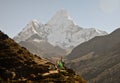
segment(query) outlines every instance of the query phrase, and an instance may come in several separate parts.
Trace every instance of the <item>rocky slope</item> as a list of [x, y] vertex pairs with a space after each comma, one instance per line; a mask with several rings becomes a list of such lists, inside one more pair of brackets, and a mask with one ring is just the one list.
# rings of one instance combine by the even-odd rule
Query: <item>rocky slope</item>
[[[0, 30], [0, 82], [3, 83], [16, 83], [20, 82], [29, 83], [35, 82], [33, 83], [86, 83], [86, 81], [84, 80], [79, 76], [75, 74], [75, 72], [70, 69], [66, 69], [62, 71], [61, 70], [59, 71], [55, 69], [54, 68], [54, 64], [48, 61], [49, 60], [42, 59], [36, 55], [31, 54], [26, 48], [20, 46], [11, 39], [5, 34], [3, 34]], [[53, 66], [53, 68], [50, 68], [50, 66]]]
[[66, 53], [66, 51], [58, 46], [54, 46], [47, 42], [42, 40], [40, 41], [39, 39], [41, 38], [36, 34], [32, 36], [25, 41], [21, 41], [19, 44], [22, 46], [26, 47], [31, 53], [36, 54], [41, 57], [43, 57], [46, 58], [44, 57], [50, 58], [60, 56], [64, 56]]
[[[14, 40], [19, 43], [22, 41], [26, 42], [32, 35], [32, 37], [31, 42], [36, 43], [36, 41], [39, 42], [37, 41], [47, 42], [52, 45], [53, 45], [53, 49], [55, 47], [58, 47], [65, 50], [66, 52], [65, 54], [69, 52], [72, 49], [81, 43], [82, 43], [89, 40], [90, 39], [96, 36], [104, 35], [108, 34], [104, 31], [98, 30], [99, 29], [92, 28], [86, 29], [88, 28], [82, 28], [77, 25], [72, 19], [66, 10], [62, 10], [58, 11], [46, 24], [39, 23], [37, 20], [33, 20], [25, 26], [25, 27], [18, 35], [14, 37]], [[35, 39], [34, 39], [33, 35], [37, 35], [40, 37]], [[31, 47], [29, 47], [25, 46], [26, 48], [31, 49], [33, 48]]]
[[[109, 35], [96, 37], [86, 42], [81, 44], [77, 47], [66, 57], [68, 61], [69, 61], [67, 65], [71, 68], [72, 68], [84, 77], [91, 83], [101, 83], [102, 80], [102, 83], [119, 83], [120, 81], [120, 74], [119, 76], [120, 68], [120, 37], [119, 39], [120, 33], [120, 28], [119, 28], [110, 34]], [[89, 75], [87, 74], [89, 71]]]

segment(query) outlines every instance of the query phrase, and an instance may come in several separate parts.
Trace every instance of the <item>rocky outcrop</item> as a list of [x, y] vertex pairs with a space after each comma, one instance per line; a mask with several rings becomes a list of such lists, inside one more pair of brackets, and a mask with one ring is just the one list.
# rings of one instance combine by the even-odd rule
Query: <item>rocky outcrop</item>
[[[10, 38], [7, 35], [3, 34], [0, 30], [0, 82], [2, 83], [15, 82], [13, 83], [24, 82], [29, 83], [33, 82], [38, 83], [70, 83], [86, 83], [86, 81], [82, 78], [80, 76], [76, 75], [74, 71], [69, 69], [60, 70], [56, 70], [56, 68], [54, 68], [54, 64], [47, 60], [41, 58], [36, 55], [31, 54], [26, 48], [20, 46], [16, 43]], [[50, 66], [53, 66], [53, 68], [50, 68]]]

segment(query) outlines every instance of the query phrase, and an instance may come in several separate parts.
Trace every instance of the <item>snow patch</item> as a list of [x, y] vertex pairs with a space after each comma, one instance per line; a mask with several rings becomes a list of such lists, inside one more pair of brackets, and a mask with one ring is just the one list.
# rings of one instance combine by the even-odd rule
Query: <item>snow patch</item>
[[32, 40], [35, 42], [38, 42], [39, 43], [43, 41], [44, 40], [40, 40], [36, 38]]

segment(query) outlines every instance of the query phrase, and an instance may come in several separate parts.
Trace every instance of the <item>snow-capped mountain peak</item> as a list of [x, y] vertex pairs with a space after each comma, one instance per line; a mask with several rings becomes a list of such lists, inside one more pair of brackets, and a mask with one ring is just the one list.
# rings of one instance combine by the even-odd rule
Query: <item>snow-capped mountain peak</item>
[[39, 34], [38, 30], [41, 26], [42, 28], [42, 23], [40, 23], [36, 20], [35, 19], [31, 21], [23, 28], [23, 30], [15, 37], [14, 38], [16, 41], [17, 42], [19, 43], [20, 41], [24, 41], [30, 37], [35, 34]]
[[49, 20], [47, 24], [49, 25], [53, 25], [58, 26], [63, 25], [63, 24], [67, 26], [69, 24], [76, 24], [72, 19], [68, 12], [66, 11], [68, 10], [62, 9], [58, 11], [57, 11], [55, 15]]
[[94, 28], [82, 28], [77, 25], [72, 19], [68, 12], [66, 10], [62, 9], [63, 10], [57, 11], [57, 12], [45, 25], [41, 23], [40, 24], [37, 20], [33, 20], [27, 24], [25, 28], [24, 27], [23, 31], [18, 34], [19, 35], [15, 37], [14, 40], [18, 42], [23, 41], [24, 41], [30, 37], [32, 36], [33, 40], [36, 41], [38, 41], [38, 39], [34, 39], [33, 37], [35, 37], [34, 35], [36, 34], [40, 37], [39, 40], [41, 41], [43, 41], [41, 40], [46, 41], [54, 46], [59, 46], [64, 49], [69, 49], [73, 48], [72, 49], [76, 46], [83, 42], [87, 41], [92, 38], [96, 36], [104, 35], [108, 34], [104, 31], [98, 30]]
[[31, 20], [25, 27], [24, 29], [23, 27], [23, 32], [29, 29], [29, 28], [33, 29], [37, 28], [43, 24], [41, 23], [40, 23], [35, 19]]
[[70, 20], [72, 20], [72, 19], [69, 14], [67, 10], [63, 9], [62, 9], [58, 11], [57, 11], [55, 15], [55, 18], [59, 17], [57, 18], [61, 17], [63, 19], [64, 18], [65, 19], [66, 18]]

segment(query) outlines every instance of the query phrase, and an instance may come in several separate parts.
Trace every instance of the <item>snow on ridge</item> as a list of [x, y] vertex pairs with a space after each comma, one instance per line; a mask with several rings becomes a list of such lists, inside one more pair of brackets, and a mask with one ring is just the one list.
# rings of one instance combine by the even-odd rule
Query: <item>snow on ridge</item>
[[39, 43], [43, 41], [44, 40], [40, 40], [36, 38], [32, 40], [35, 42], [38, 42]]
[[40, 36], [41, 40], [36, 39], [33, 39], [33, 41], [38, 42], [42, 41], [43, 39], [43, 41], [47, 41], [48, 42], [54, 46], [59, 46], [64, 49], [67, 49], [72, 47], [72, 48], [80, 44], [81, 43], [82, 43], [89, 40], [90, 39], [96, 36], [97, 36], [108, 34], [104, 32], [106, 31], [102, 31], [94, 28], [82, 28], [77, 25], [72, 19], [66, 10], [61, 10], [59, 11], [44, 25], [41, 23], [40, 23], [36, 20], [35, 19], [30, 22], [29, 21], [29, 25], [28, 23], [23, 30], [20, 34], [20, 35], [16, 36], [18, 37], [14, 39], [17, 41], [24, 41], [28, 38], [35, 34], [39, 34], [37, 35]]
[[24, 32], [25, 31], [29, 28], [31, 28], [34, 24], [34, 26], [38, 26], [39, 24], [39, 22], [35, 19], [32, 20], [24, 27], [22, 31]]
[[20, 41], [24, 41], [30, 37], [35, 34], [39, 34], [37, 30], [39, 28], [42, 26], [42, 23], [40, 23], [36, 20], [34, 19], [30, 21], [23, 29], [18, 35], [14, 37], [14, 40], [19, 43]]

